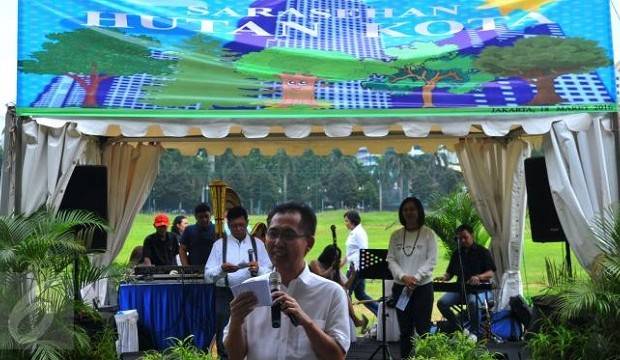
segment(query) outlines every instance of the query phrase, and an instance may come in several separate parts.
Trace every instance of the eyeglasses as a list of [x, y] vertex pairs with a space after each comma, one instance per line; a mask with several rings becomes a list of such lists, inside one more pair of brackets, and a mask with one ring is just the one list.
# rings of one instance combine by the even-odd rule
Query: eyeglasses
[[233, 228], [235, 229], [240, 228], [238, 229], [243, 229], [247, 228], [247, 224], [243, 223], [229, 223], [229, 228], [233, 229]]
[[299, 234], [294, 230], [290, 228], [286, 227], [282, 228], [275, 227], [267, 229], [267, 237], [271, 239], [275, 239], [277, 238], [281, 240], [289, 242], [297, 239], [298, 238], [306, 236], [305, 234]]

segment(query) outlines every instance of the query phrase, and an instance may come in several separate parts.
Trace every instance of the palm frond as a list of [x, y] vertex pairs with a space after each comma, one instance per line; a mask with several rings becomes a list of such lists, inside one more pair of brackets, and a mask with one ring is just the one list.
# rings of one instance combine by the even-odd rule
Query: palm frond
[[62, 352], [60, 350], [55, 344], [43, 342], [38, 342], [33, 344], [32, 349], [32, 355], [31, 360], [62, 360], [63, 358]]
[[441, 240], [447, 251], [446, 256], [449, 258], [456, 247], [456, 243], [453, 240], [456, 228], [460, 225], [467, 224], [474, 228], [476, 243], [483, 246], [488, 246], [490, 237], [483, 225], [472, 200], [468, 192], [464, 191], [458, 191], [443, 197], [433, 195], [434, 211], [429, 213], [426, 217], [426, 225], [430, 227], [437, 235]]

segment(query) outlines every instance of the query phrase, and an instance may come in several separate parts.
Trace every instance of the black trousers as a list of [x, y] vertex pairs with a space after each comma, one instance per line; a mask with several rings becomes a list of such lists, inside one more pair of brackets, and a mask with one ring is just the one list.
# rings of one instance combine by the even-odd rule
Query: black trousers
[[233, 299], [233, 294], [229, 288], [215, 286], [215, 301], [216, 323], [216, 341], [218, 356], [222, 359], [228, 359], [223, 340], [223, 331], [227, 324], [230, 316], [230, 304]]
[[[401, 358], [405, 359], [412, 355], [412, 337], [415, 331], [419, 336], [430, 332], [432, 311], [434, 299], [434, 295], [432, 283], [416, 287], [412, 293], [409, 301], [404, 311], [397, 309], [397, 316], [400, 332], [400, 342]], [[398, 284], [394, 284], [393, 289], [393, 299], [397, 301], [405, 286]]]

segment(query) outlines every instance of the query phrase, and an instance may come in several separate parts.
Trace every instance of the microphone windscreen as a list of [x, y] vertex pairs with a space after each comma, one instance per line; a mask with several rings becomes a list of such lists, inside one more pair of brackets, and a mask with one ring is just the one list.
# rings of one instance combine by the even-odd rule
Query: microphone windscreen
[[281, 276], [278, 272], [275, 271], [270, 273], [269, 278], [269, 284], [271, 291], [277, 291], [280, 289], [280, 285], [282, 281]]

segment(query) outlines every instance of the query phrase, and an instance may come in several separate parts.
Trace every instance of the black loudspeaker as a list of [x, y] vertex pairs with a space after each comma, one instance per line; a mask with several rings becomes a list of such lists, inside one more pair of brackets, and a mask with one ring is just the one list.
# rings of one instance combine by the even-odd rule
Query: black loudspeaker
[[554, 205], [550, 189], [545, 160], [544, 157], [527, 158], [524, 163], [525, 167], [525, 176], [527, 191], [529, 216], [530, 220], [532, 240], [535, 242], [565, 242], [566, 238], [561, 225]]
[[[92, 212], [107, 222], [108, 220], [107, 195], [107, 170], [105, 166], [76, 166], [70, 179], [61, 203], [60, 210], [76, 210], [80, 209]], [[102, 252], [106, 251], [107, 235], [106, 231], [97, 229], [95, 232], [91, 243], [86, 245], [87, 252]]]

